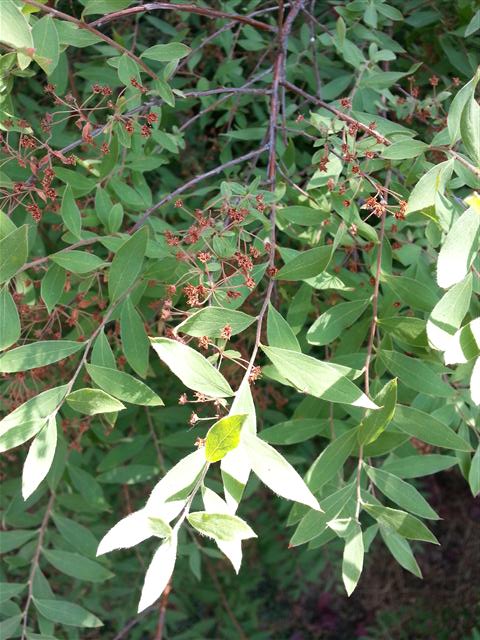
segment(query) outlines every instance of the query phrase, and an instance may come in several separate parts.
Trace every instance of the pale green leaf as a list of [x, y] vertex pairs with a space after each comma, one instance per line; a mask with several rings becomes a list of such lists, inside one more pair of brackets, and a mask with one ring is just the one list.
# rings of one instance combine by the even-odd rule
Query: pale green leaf
[[49, 471], [53, 462], [57, 444], [57, 426], [55, 416], [51, 416], [45, 425], [36, 436], [31, 445], [23, 467], [22, 480], [22, 495], [25, 500], [36, 490]]
[[80, 413], [88, 415], [95, 415], [101, 413], [113, 412], [125, 409], [124, 405], [112, 396], [99, 389], [92, 389], [84, 388], [75, 391], [69, 394], [66, 399], [71, 408]]
[[47, 365], [64, 359], [84, 348], [86, 343], [64, 340], [52, 340], [50, 341], [41, 341], [18, 347], [7, 352], [0, 357], [0, 372], [9, 373], [28, 370]]

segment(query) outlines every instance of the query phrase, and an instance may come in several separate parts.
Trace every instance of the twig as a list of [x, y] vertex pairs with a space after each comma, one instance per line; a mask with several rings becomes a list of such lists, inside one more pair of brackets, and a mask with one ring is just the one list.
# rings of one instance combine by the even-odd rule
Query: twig
[[166, 612], [168, 604], [168, 600], [172, 589], [172, 581], [171, 578], [162, 594], [160, 602], [159, 612], [159, 616], [155, 638], [155, 640], [162, 640], [163, 636], [163, 631], [165, 622]]
[[144, 212], [144, 213], [130, 230], [129, 233], [132, 234], [145, 223], [152, 213], [171, 200], [180, 195], [192, 187], [210, 177], [214, 176], [231, 167], [249, 160], [259, 155], [268, 149], [268, 145], [261, 146], [261, 148], [229, 161], [189, 180], [169, 194], [165, 196], [151, 207]]
[[81, 29], [85, 29], [114, 48], [121, 53], [126, 55], [139, 65], [152, 79], [157, 80], [158, 77], [140, 58], [117, 42], [96, 29], [92, 25], [51, 7], [46, 4], [41, 4], [35, 0], [24, 0], [24, 3], [34, 7], [57, 18], [67, 21], [74, 24]]
[[260, 30], [272, 32], [276, 31], [276, 27], [249, 17], [230, 13], [205, 7], [201, 7], [193, 4], [185, 4], [161, 2], [152, 2], [139, 6], [131, 7], [126, 9], [108, 14], [88, 24], [92, 27], [102, 26], [113, 20], [134, 14], [145, 12], [163, 10], [177, 11], [205, 16], [206, 17], [216, 19], [220, 18], [249, 25]]

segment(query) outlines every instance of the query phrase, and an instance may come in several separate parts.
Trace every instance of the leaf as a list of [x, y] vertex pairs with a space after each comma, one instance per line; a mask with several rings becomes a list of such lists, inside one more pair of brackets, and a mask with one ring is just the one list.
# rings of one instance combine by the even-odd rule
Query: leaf
[[211, 306], [199, 310], [190, 315], [189, 317], [176, 327], [175, 333], [185, 333], [192, 336], [197, 337], [221, 338], [223, 329], [228, 325], [231, 330], [231, 335], [235, 335], [243, 331], [255, 322], [255, 318], [242, 312], [226, 309], [222, 307]]
[[345, 588], [348, 596], [352, 594], [356, 587], [362, 572], [364, 555], [364, 548], [362, 530], [359, 523], [352, 520], [348, 526], [343, 555], [342, 570], [342, 576]]
[[417, 280], [404, 276], [391, 276], [386, 274], [382, 274], [381, 281], [386, 283], [396, 296], [413, 309], [417, 309], [423, 311], [430, 312], [437, 303], [438, 297], [434, 286], [430, 287]]
[[475, 405], [480, 406], [480, 357], [476, 359], [472, 372], [470, 382], [470, 390], [472, 401]]
[[468, 274], [466, 278], [453, 286], [447, 291], [434, 308], [427, 322], [426, 329], [430, 345], [434, 348], [439, 350], [446, 351], [456, 332], [460, 327], [463, 320], [469, 309], [471, 300], [473, 279], [472, 274]]
[[302, 442], [319, 435], [325, 435], [329, 428], [329, 420], [321, 419], [298, 418], [282, 422], [262, 430], [259, 435], [261, 439], [271, 444], [275, 444], [288, 445]]
[[408, 542], [405, 538], [392, 531], [385, 530], [385, 528], [381, 526], [380, 531], [385, 544], [393, 556], [402, 567], [417, 577], [422, 578], [421, 570], [418, 565]]
[[380, 318], [378, 321], [378, 326], [399, 341], [414, 346], [427, 346], [426, 323], [424, 319], [405, 316], [394, 316], [387, 318]]
[[161, 359], [183, 383], [188, 388], [214, 398], [228, 397], [234, 394], [228, 383], [220, 372], [207, 360], [199, 353], [190, 347], [174, 340], [166, 338], [150, 338], [151, 344]]
[[329, 364], [304, 354], [284, 349], [262, 346], [262, 349], [282, 376], [300, 391], [331, 402], [336, 402], [369, 408], [378, 408], [358, 387], [335, 368]]
[[71, 519], [61, 516], [57, 513], [52, 513], [52, 518], [58, 531], [64, 540], [82, 555], [90, 557], [95, 556], [98, 543], [96, 538], [90, 530], [90, 529]]
[[0, 289], [0, 351], [6, 349], [17, 341], [21, 334], [21, 328], [20, 321], [16, 305], [7, 287], [5, 287]]
[[94, 615], [79, 605], [67, 601], [56, 599], [38, 599], [34, 597], [33, 602], [38, 612], [47, 619], [55, 623], [68, 626], [94, 628], [103, 626], [103, 623]]
[[480, 235], [480, 213], [473, 207], [469, 207], [458, 219], [452, 226], [439, 252], [437, 264], [437, 283], [443, 288], [447, 288], [464, 280], [478, 251], [478, 246]]
[[450, 428], [429, 414], [412, 407], [397, 405], [396, 411], [393, 419], [393, 423], [397, 428], [422, 441], [439, 447], [461, 451], [471, 451], [472, 449], [469, 443], [459, 436]]
[[0, 582], [0, 604], [15, 597], [21, 593], [25, 589], [26, 585], [25, 583], [12, 583]]
[[413, 486], [392, 474], [386, 471], [368, 466], [366, 468], [368, 476], [373, 483], [383, 494], [402, 508], [410, 512], [423, 518], [432, 519], [440, 518], [423, 497]]
[[10, 638], [15, 637], [19, 635], [20, 625], [23, 616], [22, 614], [18, 614], [2, 620], [0, 623], [0, 636], [3, 640], [7, 640]]
[[129, 374], [109, 368], [91, 364], [87, 364], [86, 369], [95, 384], [108, 393], [118, 399], [135, 404], [146, 406], [162, 406], [163, 402], [159, 396], [155, 393], [146, 385]]
[[444, 360], [447, 365], [465, 363], [477, 357], [480, 353], [480, 318], [476, 318], [456, 332], [448, 346], [444, 354]]
[[307, 483], [312, 492], [316, 492], [337, 474], [342, 469], [344, 464], [352, 452], [356, 443], [357, 429], [350, 429], [337, 438], [333, 439], [312, 464], [305, 477]]
[[162, 62], [169, 62], [173, 60], [177, 60], [187, 56], [191, 53], [191, 48], [182, 43], [173, 42], [166, 44], [157, 44], [145, 50], [141, 55], [141, 57], [151, 59]]
[[427, 527], [417, 518], [403, 511], [368, 503], [364, 503], [363, 508], [376, 520], [382, 525], [394, 530], [405, 538], [417, 540], [439, 544], [437, 539]]
[[75, 578], [79, 580], [83, 580], [95, 583], [100, 583], [110, 578], [114, 575], [97, 562], [76, 553], [56, 549], [54, 550], [44, 549], [42, 553], [49, 563], [62, 573]]
[[220, 460], [230, 451], [236, 448], [240, 441], [240, 433], [243, 425], [247, 417], [246, 414], [234, 415], [230, 414], [216, 422], [209, 430], [207, 434], [205, 444], [206, 458], [208, 462], [213, 463]]
[[52, 340], [50, 341], [41, 341], [18, 347], [7, 352], [0, 357], [0, 372], [9, 373], [21, 371], [25, 371], [50, 364], [64, 359], [84, 348], [86, 343], [64, 340]]
[[[241, 567], [242, 557], [242, 548], [240, 539], [236, 539], [233, 541], [225, 541], [216, 539], [215, 541], [218, 547], [226, 556], [232, 564], [237, 575]], [[227, 514], [231, 513], [231, 507], [219, 496], [214, 492], [205, 486], [202, 486], [202, 494], [205, 510], [210, 514], [218, 513], [223, 514]]]
[[269, 303], [267, 322], [267, 336], [269, 345], [275, 347], [280, 347], [294, 351], [300, 352], [301, 349], [297, 339], [293, 331], [288, 323], [278, 311]]
[[319, 226], [328, 217], [329, 212], [321, 209], [317, 209], [310, 207], [298, 205], [284, 207], [277, 210], [277, 214], [280, 220], [284, 220], [293, 224], [297, 224], [303, 226]]
[[0, 453], [1, 453], [25, 443], [32, 438], [44, 427], [45, 419], [43, 421], [37, 420], [33, 420], [23, 421], [19, 424], [12, 425], [0, 435]]
[[57, 426], [55, 416], [51, 416], [45, 425], [36, 436], [31, 445], [26, 459], [24, 464], [22, 478], [22, 494], [25, 501], [34, 492], [46, 476], [52, 465], [55, 453], [57, 442]]
[[402, 478], [414, 478], [434, 474], [444, 470], [450, 468], [458, 463], [457, 457], [438, 454], [430, 454], [424, 455], [417, 455], [391, 459], [386, 461], [383, 465], [382, 469]]
[[480, 166], [480, 108], [474, 96], [471, 96], [464, 108], [462, 113], [460, 127], [462, 142], [469, 156], [474, 162], [475, 166]]
[[172, 535], [173, 531], [169, 524], [162, 519], [157, 517], [148, 517], [148, 524], [151, 530], [152, 534], [158, 537], [164, 538], [168, 538]]
[[110, 552], [114, 550], [133, 547], [147, 539], [153, 535], [153, 531], [148, 519], [148, 515], [146, 509], [142, 509], [131, 513], [122, 519], [108, 531], [99, 543], [96, 555], [99, 556]]
[[152, 604], [160, 597], [167, 586], [173, 573], [177, 552], [177, 537], [174, 535], [168, 539], [157, 549], [147, 570], [141, 596], [138, 607], [138, 613], [142, 612]]
[[216, 540], [230, 542], [258, 537], [247, 523], [237, 516], [223, 513], [219, 513], [215, 514], [203, 512], [192, 512], [187, 517], [189, 524], [202, 534]]
[[281, 497], [305, 504], [313, 509], [321, 510], [317, 500], [313, 495], [311, 491], [297, 472], [275, 449], [255, 436], [246, 433], [242, 440], [245, 445], [247, 456], [253, 471], [264, 484]]
[[128, 363], [137, 374], [142, 377], [146, 377], [149, 363], [149, 349], [150, 345], [143, 321], [140, 315], [134, 306], [129, 296], [123, 304], [120, 320], [120, 328], [123, 352], [126, 358]]
[[437, 397], [451, 397], [454, 393], [454, 389], [447, 383], [442, 380], [440, 376], [428, 363], [416, 358], [412, 358], [403, 354], [394, 351], [382, 350], [380, 353], [380, 359], [391, 374], [399, 378], [404, 385], [418, 392]]
[[381, 408], [373, 411], [369, 410], [361, 422], [358, 429], [358, 441], [360, 445], [367, 445], [375, 441], [386, 428], [391, 421], [395, 412], [395, 408], [397, 399], [397, 380], [395, 379], [387, 383], [374, 399]]
[[125, 409], [124, 405], [113, 397], [101, 390], [95, 389], [83, 388], [69, 394], [66, 399], [71, 408], [80, 413], [88, 415], [95, 415], [101, 413], [113, 412]]
[[332, 257], [332, 247], [327, 245], [318, 247], [300, 252], [283, 266], [274, 277], [279, 280], [294, 281], [302, 280], [316, 276], [326, 269]]
[[453, 160], [449, 160], [434, 166], [424, 175], [420, 179], [415, 186], [409, 197], [406, 213], [410, 214], [417, 211], [427, 211], [434, 206], [437, 193], [444, 193], [445, 187], [451, 176], [453, 169]]
[[64, 269], [79, 274], [83, 274], [98, 270], [105, 266], [105, 263], [96, 255], [83, 251], [69, 250], [71, 251], [62, 251], [49, 256], [50, 260]]
[[480, 8], [474, 15], [469, 23], [465, 29], [464, 38], [468, 38], [469, 37], [475, 33], [480, 29]]
[[480, 492], [480, 446], [478, 446], [472, 459], [471, 462], [468, 478], [469, 485], [473, 496], [476, 497]]
[[35, 51], [35, 60], [48, 76], [52, 73], [58, 65], [60, 49], [58, 33], [53, 18], [49, 16], [44, 16], [33, 25], [32, 33]]
[[108, 340], [103, 330], [97, 337], [94, 342], [91, 354], [91, 363], [94, 365], [110, 369], [116, 369], [116, 361]]
[[24, 423], [33, 422], [39, 425], [39, 430], [51, 413], [53, 413], [65, 396], [67, 389], [67, 385], [63, 385], [55, 388], [49, 389], [28, 400], [0, 421], [0, 435], [2, 436], [11, 429], [15, 427], [20, 426]]
[[132, 4], [133, 0], [88, 0], [82, 13], [82, 16], [85, 16], [95, 14], [102, 14], [104, 15], [112, 12], [119, 11], [127, 7]]
[[328, 345], [341, 335], [344, 330], [351, 325], [363, 314], [371, 299], [364, 299], [337, 304], [326, 311], [318, 317], [307, 333], [307, 340], [310, 344], [319, 345]]
[[400, 160], [414, 158], [423, 153], [430, 147], [422, 141], [409, 139], [407, 140], [401, 140], [392, 144], [384, 149], [381, 153], [381, 155], [384, 159], [393, 160]]
[[476, 85], [480, 79], [480, 71], [477, 70], [475, 76], [459, 90], [452, 101], [449, 109], [447, 122], [448, 126], [448, 130], [450, 137], [450, 144], [453, 145], [457, 142], [460, 137], [461, 132], [460, 128], [461, 122], [461, 116], [468, 101], [473, 97]]
[[68, 183], [64, 191], [61, 208], [61, 216], [66, 227], [72, 234], [78, 238], [81, 236], [82, 223], [81, 214], [75, 200], [71, 186]]
[[142, 269], [147, 244], [148, 234], [148, 227], [144, 226], [124, 242], [118, 250], [111, 264], [109, 272], [108, 289], [111, 303], [115, 301], [128, 289], [135, 283]]
[[51, 313], [57, 304], [63, 294], [66, 280], [66, 271], [58, 265], [54, 263], [49, 268], [41, 282], [41, 296], [49, 313]]
[[[9, 280], [25, 263], [28, 257], [28, 225], [23, 225], [10, 233], [0, 241], [0, 284]], [[3, 14], [1, 23], [4, 22], [5, 17]], [[2, 11], [6, 10], [4, 5]]]
[[10, 531], [0, 531], [0, 553], [5, 554], [24, 545], [27, 542], [37, 535], [37, 531], [33, 530], [12, 530]]
[[[31, 28], [22, 12], [13, 0], [5, 0], [2, 4], [2, 18], [0, 22], [0, 42], [16, 49], [31, 49], [34, 47]], [[29, 65], [31, 59], [22, 53], [18, 53], [19, 68], [24, 69]]]

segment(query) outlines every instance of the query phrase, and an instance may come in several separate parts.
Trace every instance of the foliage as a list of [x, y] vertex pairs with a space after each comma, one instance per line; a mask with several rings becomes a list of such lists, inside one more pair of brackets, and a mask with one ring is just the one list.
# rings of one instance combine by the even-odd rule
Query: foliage
[[[337, 566], [348, 596], [355, 590], [370, 550], [383, 544], [393, 562], [420, 578], [419, 543], [443, 543], [435, 533], [439, 516], [426, 499], [424, 477], [457, 467], [475, 496], [480, 492], [480, 256], [480, 108], [477, 101], [480, 15], [470, 0], [427, 7], [417, 1], [356, 0], [349, 3], [230, 1], [181, 6], [120, 0], [3, 0], [0, 30], [0, 323], [1, 449], [4, 453], [1, 544], [7, 556], [2, 578], [2, 638], [139, 637], [168, 629], [178, 638], [246, 637], [222, 590], [221, 579], [232, 567], [239, 573], [244, 551], [250, 560], [238, 578], [224, 578], [250, 638], [270, 638], [248, 614], [254, 554], [261, 568], [275, 563], [284, 587], [300, 592], [291, 557], [308, 581], [321, 563], [324, 544], [342, 551]], [[192, 588], [192, 576], [204, 585], [208, 573], [216, 590]], [[201, 611], [223, 608], [222, 626]], [[285, 535], [304, 551], [288, 558]]]

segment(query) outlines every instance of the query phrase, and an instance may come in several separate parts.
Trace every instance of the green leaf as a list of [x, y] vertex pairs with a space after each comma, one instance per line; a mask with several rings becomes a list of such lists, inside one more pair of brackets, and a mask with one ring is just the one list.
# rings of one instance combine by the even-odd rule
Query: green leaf
[[363, 503], [363, 508], [376, 520], [382, 525], [394, 530], [403, 537], [410, 539], [417, 540], [439, 544], [437, 539], [421, 520], [403, 511], [377, 505], [367, 503]]
[[133, 0], [88, 0], [82, 13], [82, 16], [85, 16], [95, 14], [100, 14], [105, 15], [112, 12], [119, 11], [127, 7], [132, 4]]
[[436, 349], [446, 351], [456, 332], [460, 327], [463, 320], [469, 309], [471, 300], [473, 279], [472, 274], [468, 274], [464, 280], [456, 284], [446, 292], [434, 308], [427, 322], [426, 329], [430, 345]]
[[187, 387], [213, 398], [220, 398], [234, 395], [230, 386], [221, 373], [207, 360], [199, 353], [190, 347], [174, 340], [166, 338], [151, 338], [151, 345], [160, 358], [181, 381]]
[[469, 23], [465, 29], [464, 38], [468, 38], [469, 37], [475, 33], [480, 29], [480, 8], [474, 15]]
[[478, 69], [475, 76], [458, 91], [451, 103], [448, 114], [448, 119], [447, 121], [450, 138], [450, 144], [453, 145], [457, 142], [461, 134], [460, 125], [461, 127], [461, 116], [468, 101], [473, 97], [476, 86], [480, 79], [480, 72]]
[[310, 344], [319, 345], [328, 345], [341, 335], [344, 330], [351, 325], [363, 314], [371, 299], [364, 299], [337, 304], [326, 311], [318, 317], [307, 333], [307, 340]]
[[452, 429], [429, 414], [412, 407], [397, 405], [393, 420], [393, 424], [402, 431], [429, 444], [443, 448], [451, 449], [461, 451], [471, 451], [472, 449], [469, 443], [455, 433]]
[[284, 349], [262, 346], [262, 349], [281, 375], [300, 391], [331, 402], [335, 402], [370, 408], [378, 408], [357, 386], [331, 365], [304, 354]]
[[43, 427], [45, 423], [45, 418], [43, 421], [35, 420], [29, 420], [23, 421], [19, 424], [13, 425], [0, 434], [0, 453], [1, 453], [25, 443], [37, 434]]
[[12, 616], [5, 619], [0, 622], [0, 636], [3, 640], [7, 640], [10, 638], [15, 637], [19, 635], [20, 628], [20, 624], [22, 620], [23, 614], [18, 614], [13, 616]]
[[108, 290], [111, 302], [116, 300], [129, 288], [135, 283], [142, 269], [147, 244], [148, 234], [148, 227], [145, 226], [140, 229], [128, 239], [125, 242], [116, 253], [111, 265], [109, 272]]
[[453, 160], [448, 160], [432, 167], [427, 173], [423, 175], [415, 186], [409, 197], [406, 213], [410, 214], [417, 211], [424, 211], [428, 214], [430, 209], [434, 207], [437, 193], [444, 193], [445, 187], [451, 176], [453, 169]]
[[176, 42], [172, 42], [167, 44], [161, 44], [155, 45], [145, 50], [141, 55], [141, 57], [151, 59], [162, 62], [167, 62], [180, 59], [189, 55], [191, 51], [190, 47], [189, 47], [184, 44]]
[[149, 351], [150, 345], [143, 321], [140, 315], [134, 306], [129, 296], [123, 304], [120, 320], [120, 329], [123, 352], [126, 358], [128, 363], [138, 375], [145, 378], [147, 374], [149, 359]]
[[247, 457], [253, 471], [261, 481], [275, 493], [286, 499], [305, 504], [313, 509], [321, 510], [317, 500], [302, 478], [283, 456], [272, 447], [255, 436], [250, 434], [244, 434], [242, 443], [245, 447]]
[[35, 51], [35, 60], [48, 76], [52, 73], [58, 65], [60, 49], [58, 33], [53, 18], [49, 16], [45, 16], [34, 24], [32, 31]]
[[[24, 225], [9, 234], [0, 241], [0, 284], [9, 280], [26, 262], [28, 255], [28, 226]], [[4, 20], [4, 16], [2, 16], [2, 23]]]
[[393, 160], [400, 160], [413, 158], [425, 152], [429, 148], [428, 145], [421, 141], [409, 139], [410, 140], [401, 140], [392, 144], [384, 149], [381, 154], [384, 159]]
[[0, 604], [15, 597], [21, 593], [25, 588], [27, 584], [17, 583], [12, 583], [0, 582]]
[[57, 426], [55, 416], [51, 416], [45, 425], [36, 436], [31, 445], [26, 459], [24, 464], [22, 476], [22, 494], [25, 501], [36, 490], [51, 468], [53, 461], [57, 444]]
[[112, 484], [122, 484], [129, 485], [144, 482], [155, 476], [158, 472], [158, 468], [152, 465], [134, 464], [130, 464], [130, 465], [117, 467], [99, 475], [97, 478], [98, 482]]
[[82, 223], [81, 214], [75, 200], [71, 186], [68, 184], [65, 188], [62, 200], [61, 211], [62, 220], [66, 227], [72, 234], [78, 238], [81, 236]]
[[86, 367], [88, 373], [94, 382], [102, 389], [116, 398], [123, 401], [146, 406], [159, 406], [163, 405], [162, 399], [146, 385], [129, 374], [106, 367], [91, 364], [87, 364]]
[[25, 530], [12, 530], [10, 531], [0, 531], [0, 553], [5, 554], [24, 545], [27, 542], [37, 535], [37, 531]]
[[227, 326], [231, 328], [231, 335], [235, 335], [242, 332], [251, 325], [255, 321], [255, 317], [246, 314], [242, 312], [223, 308], [224, 307], [209, 306], [195, 312], [176, 327], [175, 333], [184, 333], [196, 337], [206, 336], [210, 338], [221, 338], [223, 329]]
[[205, 448], [207, 461], [211, 463], [219, 461], [230, 451], [236, 448], [240, 441], [240, 433], [247, 416], [246, 414], [234, 415], [230, 414], [216, 422], [209, 430], [206, 437]]
[[399, 378], [404, 385], [418, 392], [437, 397], [450, 397], [454, 394], [454, 390], [448, 383], [444, 382], [434, 368], [425, 362], [417, 358], [412, 358], [398, 352], [383, 350], [380, 353], [380, 359], [385, 367], [389, 370], [391, 374]]
[[92, 364], [110, 369], [116, 369], [116, 361], [108, 340], [103, 330], [94, 341], [91, 357]]
[[394, 415], [397, 398], [397, 380], [395, 379], [387, 383], [377, 395], [374, 400], [381, 408], [377, 410], [369, 410], [364, 418], [361, 422], [358, 429], [358, 441], [360, 445], [367, 445], [375, 441], [386, 428], [391, 421]]
[[83, 556], [91, 557], [95, 556], [98, 543], [96, 538], [93, 534], [90, 529], [73, 520], [60, 515], [56, 513], [52, 513], [52, 518], [58, 531], [64, 540]]
[[316, 276], [325, 270], [330, 262], [332, 255], [332, 247], [327, 245], [318, 247], [300, 252], [287, 262], [278, 272], [275, 277], [277, 280], [295, 281], [302, 280]]
[[63, 294], [66, 280], [66, 273], [64, 269], [57, 264], [52, 264], [43, 278], [41, 282], [41, 296], [49, 313], [51, 313]]
[[362, 572], [364, 556], [364, 547], [362, 529], [358, 522], [351, 520], [348, 527], [343, 556], [342, 569], [342, 576], [347, 595], [350, 596], [356, 587]]
[[319, 435], [324, 435], [329, 429], [329, 420], [299, 418], [282, 422], [262, 430], [259, 435], [260, 438], [271, 444], [289, 445], [305, 441]]
[[472, 206], [464, 212], [452, 226], [440, 250], [437, 263], [437, 283], [443, 288], [447, 288], [464, 280], [474, 259], [478, 252], [480, 233], [480, 213], [476, 208]]
[[[0, 42], [16, 49], [30, 49], [34, 47], [31, 28], [20, 9], [13, 0], [5, 0], [2, 4], [2, 18], [0, 22]], [[22, 53], [18, 53], [19, 68], [24, 69], [29, 65], [31, 59]]]
[[383, 273], [380, 280], [385, 283], [400, 300], [404, 302], [413, 309], [417, 309], [423, 311], [430, 312], [436, 304], [438, 300], [438, 296], [434, 285], [430, 287], [417, 280], [404, 276], [391, 276]]
[[47, 619], [55, 623], [68, 626], [94, 628], [103, 626], [103, 623], [94, 615], [79, 605], [67, 601], [56, 599], [38, 599], [34, 597], [33, 602], [38, 612]]
[[222, 513], [192, 512], [187, 517], [189, 524], [202, 534], [213, 539], [223, 541], [234, 541], [248, 539], [257, 537], [255, 533], [247, 523], [237, 516]]
[[305, 477], [307, 483], [312, 492], [316, 492], [330, 480], [340, 471], [355, 447], [357, 435], [357, 429], [350, 429], [337, 438], [333, 439], [312, 464]]
[[384, 470], [403, 478], [414, 478], [434, 474], [452, 467], [458, 463], [457, 457], [452, 456], [436, 454], [419, 455], [410, 456], [399, 458], [394, 458], [386, 461], [382, 467]]
[[378, 323], [379, 327], [399, 341], [409, 345], [427, 347], [426, 323], [424, 319], [406, 316], [393, 316], [388, 318], [379, 318]]
[[110, 578], [114, 575], [97, 562], [76, 553], [59, 550], [52, 550], [44, 549], [42, 553], [47, 560], [51, 564], [60, 572], [77, 579], [96, 583], [100, 583]]
[[148, 517], [148, 522], [151, 529], [153, 535], [162, 538], [169, 538], [172, 534], [172, 529], [169, 524], [160, 518], [152, 517]]
[[88, 273], [99, 269], [105, 266], [105, 263], [96, 255], [83, 251], [72, 250], [70, 251], [63, 251], [49, 256], [50, 260], [64, 269], [79, 274]]
[[480, 446], [478, 446], [474, 455], [471, 462], [468, 478], [469, 485], [473, 496], [476, 497], [480, 492]]
[[438, 519], [439, 517], [423, 497], [413, 486], [392, 474], [386, 471], [372, 467], [366, 466], [367, 474], [375, 486], [388, 498], [404, 509], [420, 517], [430, 519]]
[[393, 531], [380, 527], [380, 531], [385, 544], [394, 558], [403, 568], [420, 578], [422, 577], [421, 571], [419, 567], [409, 544], [407, 540]]
[[[129, 56], [125, 53], [119, 58], [117, 70], [119, 79], [127, 88], [131, 88], [132, 86], [131, 82], [132, 78], [141, 84], [141, 74], [139, 65]], [[124, 185], [125, 187], [124, 191], [128, 192], [130, 188], [129, 185]]]
[[24, 423], [30, 422], [37, 423], [40, 429], [50, 414], [54, 412], [63, 399], [67, 390], [67, 385], [63, 385], [55, 388], [49, 389], [28, 400], [0, 421], [0, 432], [1, 436], [14, 427], [20, 426]]
[[64, 340], [52, 340], [50, 341], [42, 341], [15, 348], [0, 356], [0, 372], [9, 373], [28, 370], [47, 365], [64, 359], [84, 348], [86, 343]]
[[462, 142], [468, 154], [473, 161], [475, 166], [480, 166], [480, 107], [473, 95], [466, 104], [462, 113], [460, 127]]
[[138, 612], [140, 613], [156, 601], [161, 595], [169, 582], [173, 572], [175, 564], [177, 552], [177, 536], [174, 535], [163, 542], [155, 553], [149, 566], [146, 573], [140, 601], [138, 607]]
[[303, 226], [319, 226], [329, 215], [329, 211], [299, 205], [295, 205], [282, 208], [277, 210], [277, 215], [280, 220], [284, 220], [293, 224], [297, 224]]
[[273, 347], [279, 347], [290, 350], [300, 352], [301, 349], [297, 339], [293, 331], [288, 323], [278, 311], [269, 302], [267, 322], [267, 336], [269, 345]]
[[16, 305], [7, 287], [5, 287], [0, 289], [0, 351], [6, 349], [17, 341], [21, 334], [21, 328], [20, 321]]
[[95, 415], [101, 413], [113, 412], [125, 409], [124, 405], [113, 397], [101, 390], [97, 389], [82, 388], [69, 394], [66, 399], [67, 402], [71, 408], [80, 413], [88, 415]]

